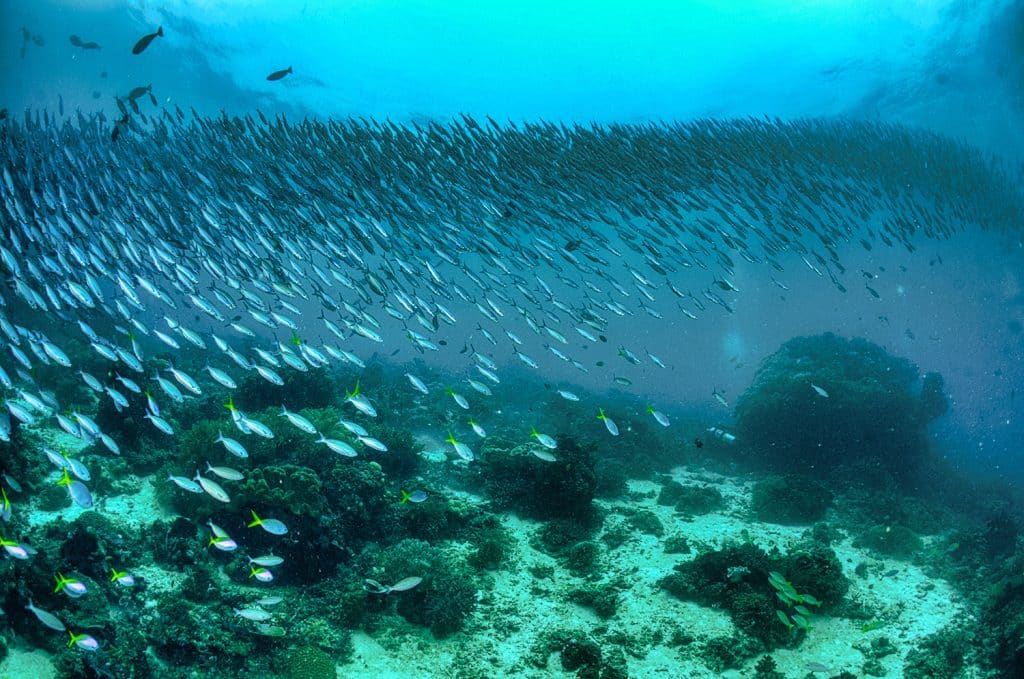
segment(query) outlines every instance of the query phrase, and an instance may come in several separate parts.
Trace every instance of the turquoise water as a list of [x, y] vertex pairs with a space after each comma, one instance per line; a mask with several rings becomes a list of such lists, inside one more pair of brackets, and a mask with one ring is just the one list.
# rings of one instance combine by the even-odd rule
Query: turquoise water
[[1021, 378], [1019, 72], [1019, 4], [893, 6], [887, 3], [681, 5], [361, 3], [233, 4], [3, 3], [0, 250], [2, 532], [0, 677], [496, 677], [1022, 677], [1018, 569], [1021, 465], [1016, 393]]

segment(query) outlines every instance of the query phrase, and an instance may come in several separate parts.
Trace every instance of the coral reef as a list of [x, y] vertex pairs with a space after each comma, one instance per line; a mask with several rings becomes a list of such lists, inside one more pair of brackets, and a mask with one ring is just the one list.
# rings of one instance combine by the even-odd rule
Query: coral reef
[[[902, 675], [910, 679], [953, 679], [958, 676], [965, 663], [965, 655], [967, 651], [967, 640], [962, 633], [947, 629], [932, 635], [925, 639], [906, 656]], [[1018, 664], [1015, 671], [1019, 673], [1020, 668]]]
[[288, 679], [335, 679], [337, 672], [334, 663], [328, 655], [318, 648], [311, 646], [299, 646], [291, 650], [288, 654], [285, 675]]
[[581, 445], [568, 436], [558, 436], [557, 440], [558, 452], [556, 462], [543, 461], [531, 454], [530, 445], [501, 447], [498, 441], [487, 441], [481, 466], [488, 495], [498, 508], [514, 510], [528, 516], [544, 518], [579, 516], [588, 513], [597, 488], [593, 448]]
[[806, 524], [819, 520], [832, 502], [833, 494], [820, 483], [811, 478], [792, 475], [768, 477], [757, 482], [753, 487], [751, 501], [751, 509], [755, 517], [761, 521], [785, 524]]
[[[477, 605], [477, 588], [473, 571], [465, 565], [463, 555], [429, 545], [422, 541], [408, 539], [384, 550], [371, 547], [359, 557], [360, 569], [378, 582], [395, 582], [410, 576], [422, 577], [424, 581], [414, 588], [391, 596], [396, 598], [395, 610], [410, 622], [428, 627], [436, 637], [445, 637], [459, 630]], [[370, 595], [379, 597], [377, 602], [370, 602], [379, 608], [389, 603], [382, 595]]]
[[807, 601], [816, 603], [807, 604], [825, 610], [839, 603], [848, 586], [834, 552], [826, 546], [815, 543], [806, 543], [798, 546], [786, 556], [772, 556], [750, 543], [725, 545], [721, 550], [703, 552], [693, 560], [677, 564], [673, 573], [660, 580], [660, 586], [677, 597], [711, 606], [719, 606], [727, 610], [737, 628], [760, 643], [755, 652], [776, 647], [794, 639], [794, 624], [780, 622], [778, 584], [773, 584], [773, 573], [785, 573], [793, 582], [786, 581], [792, 603], [804, 605], [803, 596], [812, 595]]
[[944, 411], [945, 398], [941, 394], [941, 377], [929, 376], [922, 391], [914, 391], [919, 379], [917, 367], [906, 360], [888, 355], [881, 347], [859, 338], [849, 340], [830, 333], [790, 339], [762, 364], [751, 387], [737, 400], [735, 411], [737, 437], [767, 468], [784, 473], [843, 474], [843, 467], [867, 460], [899, 476], [914, 472], [928, 451], [925, 425]]
[[657, 501], [659, 505], [674, 506], [678, 512], [690, 516], [700, 515], [719, 510], [724, 504], [724, 499], [719, 490], [711, 486], [683, 485], [676, 481], [668, 480], [659, 493]]
[[903, 525], [877, 525], [871, 527], [859, 535], [854, 541], [854, 545], [860, 547], [866, 547], [882, 555], [903, 559], [909, 559], [922, 549], [922, 539]]

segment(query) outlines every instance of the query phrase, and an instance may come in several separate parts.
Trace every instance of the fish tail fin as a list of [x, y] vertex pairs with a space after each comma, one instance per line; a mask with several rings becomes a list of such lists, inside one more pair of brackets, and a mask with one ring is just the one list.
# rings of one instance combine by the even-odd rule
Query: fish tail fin
[[408, 492], [403, 489], [401, 491], [402, 498], [400, 502], [400, 504], [404, 504], [409, 500], [410, 496]]
[[159, 26], [156, 34], [161, 37], [164, 37], [164, 33], [162, 29], [162, 26]]
[[287, 71], [289, 74], [293, 73], [293, 70], [291, 66], [289, 66], [287, 70]]
[[255, 527], [261, 524], [262, 520], [258, 516], [254, 510], [250, 510], [253, 518], [253, 520], [246, 526], [250, 528]]

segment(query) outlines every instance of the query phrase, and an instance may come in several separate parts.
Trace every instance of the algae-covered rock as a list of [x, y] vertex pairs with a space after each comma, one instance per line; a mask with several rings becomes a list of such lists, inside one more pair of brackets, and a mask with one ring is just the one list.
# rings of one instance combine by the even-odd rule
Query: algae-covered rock
[[620, 598], [620, 588], [613, 583], [608, 582], [572, 590], [568, 594], [568, 600], [579, 605], [591, 608], [602, 620], [615, 616]]
[[[958, 676], [965, 663], [965, 657], [969, 650], [968, 640], [964, 634], [954, 629], [946, 628], [927, 637], [907, 654], [904, 665], [904, 676], [910, 679], [953, 679]], [[1002, 676], [1011, 677], [1020, 676], [1020, 666], [1018, 665]]]
[[849, 583], [842, 571], [842, 567], [835, 552], [825, 544], [811, 540], [807, 540], [797, 544], [777, 563], [777, 570], [785, 575], [798, 592], [811, 595], [821, 602], [821, 606], [815, 612], [825, 611], [839, 604], [849, 588]]
[[558, 436], [555, 462], [542, 460], [533, 455], [529, 444], [500, 450], [491, 443], [481, 461], [487, 493], [497, 507], [513, 509], [526, 515], [541, 518], [564, 517], [588, 513], [597, 488], [593, 450], [566, 436]]
[[930, 375], [921, 391], [917, 367], [907, 360], [889, 355], [883, 348], [859, 338], [848, 340], [829, 333], [823, 335], [792, 338], [764, 362], [749, 389], [738, 399], [735, 411], [737, 438], [769, 468], [780, 471], [824, 475], [838, 468], [867, 460], [895, 472], [914, 467], [927, 453], [926, 424], [944, 411], [940, 377]]
[[592, 574], [600, 568], [602, 561], [602, 551], [598, 543], [591, 541], [584, 541], [571, 546], [562, 553], [564, 566], [577, 575], [583, 576]]
[[640, 533], [656, 536], [660, 536], [664, 534], [664, 525], [654, 512], [647, 510], [641, 510], [632, 514], [629, 518], [629, 525], [635, 530]]
[[921, 538], [904, 526], [898, 525], [876, 525], [866, 530], [854, 540], [854, 547], [866, 547], [882, 555], [905, 559], [910, 558], [922, 548], [923, 544]]
[[793, 475], [769, 477], [754, 484], [751, 500], [751, 510], [759, 521], [784, 524], [810, 524], [820, 519], [832, 502], [832, 493], [820, 483], [811, 478]]
[[688, 515], [702, 515], [716, 510], [722, 507], [724, 503], [724, 498], [716, 488], [709, 486], [685, 485], [671, 479], [662, 487], [657, 499], [657, 504], [665, 506], [674, 506], [678, 512]]
[[599, 677], [602, 655], [601, 647], [592, 639], [582, 636], [566, 639], [561, 649], [560, 658], [563, 669], [577, 672], [578, 677], [595, 679]]
[[474, 538], [475, 550], [468, 558], [468, 563], [474, 567], [483, 570], [497, 570], [508, 559], [514, 544], [506, 530], [500, 527], [493, 527], [479, 531]]
[[578, 520], [570, 518], [554, 519], [542, 524], [538, 530], [531, 536], [530, 542], [533, 547], [552, 555], [558, 555], [568, 548], [591, 537], [602, 525], [601, 518], [595, 512], [586, 515]]
[[390, 483], [379, 464], [360, 460], [345, 460], [337, 463], [323, 477], [324, 497], [332, 514], [329, 523], [329, 531], [334, 539], [349, 548], [354, 549], [368, 542], [399, 534], [398, 515], [400, 507], [389, 489]]
[[412, 434], [407, 428], [396, 425], [386, 425], [373, 422], [364, 424], [369, 434], [383, 443], [387, 448], [387, 452], [380, 452], [364, 446], [360, 443], [354, 444], [357, 449], [362, 449], [361, 456], [367, 459], [377, 462], [383, 469], [386, 475], [391, 478], [407, 478], [415, 475], [420, 465], [421, 459], [419, 452], [420, 448], [416, 443]]
[[422, 582], [412, 589], [386, 597], [382, 595], [369, 594], [368, 608], [382, 610], [393, 604], [398, 613], [411, 623], [428, 626], [436, 637], [444, 637], [458, 631], [477, 605], [477, 589], [474, 574], [465, 564], [461, 554], [431, 546], [423, 541], [405, 540], [384, 550], [372, 545], [358, 560], [365, 576], [383, 583], [394, 583], [404, 578], [414, 576], [423, 578]]
[[283, 511], [296, 516], [317, 516], [322, 512], [326, 504], [320, 478], [315, 471], [307, 467], [290, 464], [281, 464], [251, 469], [245, 479], [233, 487], [234, 502], [240, 507], [254, 507], [265, 506], [275, 511]]
[[752, 543], [728, 544], [720, 550], [703, 552], [694, 559], [676, 565], [673, 573], [660, 580], [660, 586], [679, 598], [727, 610], [737, 628], [770, 649], [794, 638], [789, 629], [777, 619], [777, 610], [781, 606], [775, 588], [770, 584], [769, 573], [775, 571], [792, 581], [793, 586], [802, 595], [811, 595], [820, 601], [823, 609], [838, 603], [848, 586], [834, 552], [820, 543], [801, 544], [785, 557], [771, 556]]
[[146, 540], [156, 562], [163, 565], [181, 567], [197, 564], [204, 556], [204, 543], [201, 538], [198, 526], [191, 521], [182, 517], [178, 517], [169, 522], [165, 521], [154, 522], [145, 535]]
[[762, 645], [748, 634], [738, 633], [728, 637], [714, 637], [706, 641], [701, 657], [707, 667], [717, 674], [721, 674], [725, 670], [737, 667], [747, 659], [762, 651]]

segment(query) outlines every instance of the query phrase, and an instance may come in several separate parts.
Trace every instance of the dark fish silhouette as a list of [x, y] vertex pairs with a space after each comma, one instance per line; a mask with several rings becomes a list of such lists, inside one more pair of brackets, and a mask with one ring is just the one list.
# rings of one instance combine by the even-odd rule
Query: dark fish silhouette
[[163, 37], [164, 35], [161, 25], [155, 33], [148, 34], [138, 40], [132, 49], [132, 54], [137, 55], [142, 53], [156, 37]]
[[120, 135], [122, 128], [127, 126], [129, 121], [129, 115], [126, 111], [123, 117], [115, 122], [111, 136], [111, 141], [116, 142]]
[[272, 73], [266, 77], [266, 80], [271, 81], [275, 81], [280, 80], [293, 72], [291, 65], [287, 69], [279, 70]]
[[69, 39], [70, 43], [74, 46], [86, 50], [96, 50], [101, 49], [101, 45], [93, 41], [83, 41], [82, 38], [77, 35], [71, 35]]
[[128, 97], [129, 100], [134, 100], [139, 98], [150, 92], [151, 92], [152, 84], [145, 86], [139, 86], [134, 88], [129, 92]]

